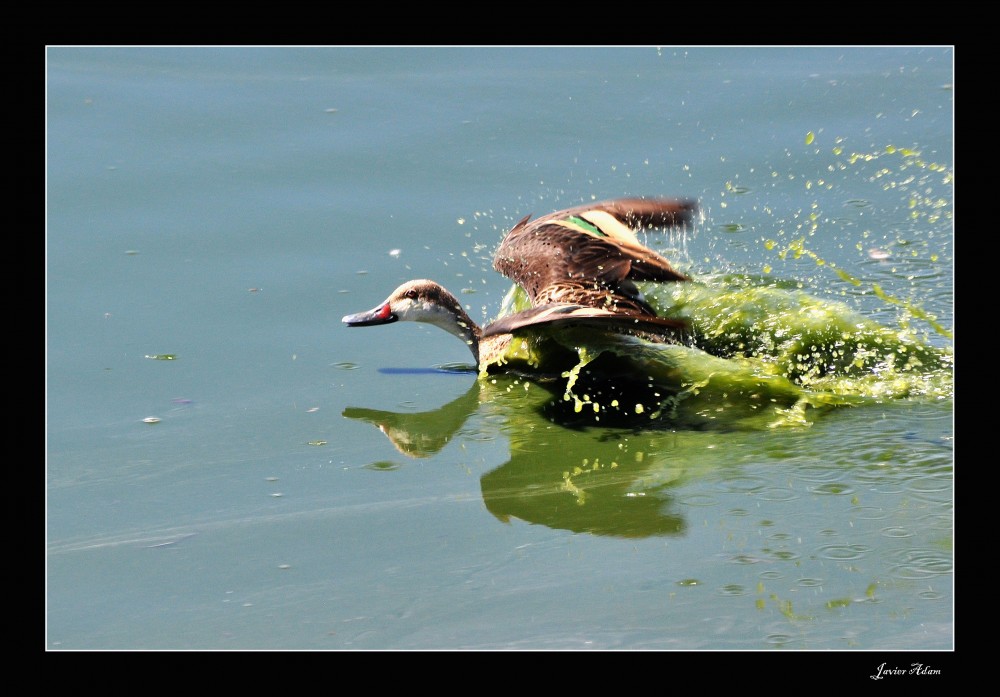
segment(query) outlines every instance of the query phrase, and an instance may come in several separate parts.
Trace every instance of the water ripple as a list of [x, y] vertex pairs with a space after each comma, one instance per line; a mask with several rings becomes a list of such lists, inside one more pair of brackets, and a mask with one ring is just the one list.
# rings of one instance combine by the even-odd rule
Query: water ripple
[[816, 482], [825, 483], [838, 481], [843, 479], [847, 474], [845, 470], [841, 469], [832, 468], [828, 466], [822, 467], [811, 467], [800, 470], [797, 474], [799, 479], [808, 482]]
[[867, 552], [871, 551], [871, 547], [861, 544], [848, 544], [844, 545], [829, 545], [819, 548], [818, 555], [823, 558], [841, 561], [859, 559], [864, 556]]
[[718, 501], [714, 496], [703, 494], [693, 494], [679, 499], [679, 503], [691, 506], [700, 507], [708, 507], [718, 505]]
[[796, 499], [799, 497], [798, 493], [787, 488], [773, 487], [768, 487], [760, 492], [760, 499], [768, 501], [788, 501]]
[[953, 487], [953, 481], [950, 475], [946, 476], [926, 476], [915, 479], [910, 482], [908, 488], [911, 493], [918, 494], [929, 494], [945, 492], [951, 494]]
[[946, 597], [943, 593], [929, 589], [925, 591], [918, 593], [918, 597], [922, 599], [929, 600], [940, 600]]
[[723, 491], [741, 493], [755, 493], [760, 491], [766, 487], [768, 480], [761, 477], [746, 475], [748, 476], [735, 477], [725, 480], [718, 484]]
[[855, 493], [855, 489], [845, 484], [837, 483], [828, 483], [813, 487], [810, 489], [813, 493], [833, 495], [847, 495]]
[[952, 531], [954, 523], [952, 511], [944, 513], [935, 512], [919, 518], [918, 521], [924, 527], [928, 529]]
[[912, 532], [905, 528], [897, 526], [892, 526], [883, 528], [879, 531], [883, 536], [894, 538], [904, 538], [913, 536]]
[[767, 643], [778, 647], [787, 645], [794, 640], [794, 637], [784, 634], [770, 634], [764, 639]]
[[854, 510], [854, 517], [863, 520], [881, 520], [889, 517], [889, 511], [884, 508], [876, 506], [860, 506]]
[[744, 586], [737, 584], [729, 584], [719, 589], [718, 594], [730, 596], [739, 596], [746, 595], [747, 591]]
[[773, 550], [765, 548], [762, 551], [768, 555], [768, 557], [778, 561], [791, 561], [801, 558], [800, 554], [796, 552], [788, 550]]
[[932, 576], [951, 574], [953, 565], [950, 552], [934, 549], [925, 548], [900, 550], [891, 556], [899, 563], [893, 568], [893, 574], [901, 578], [912, 579], [922, 579]]

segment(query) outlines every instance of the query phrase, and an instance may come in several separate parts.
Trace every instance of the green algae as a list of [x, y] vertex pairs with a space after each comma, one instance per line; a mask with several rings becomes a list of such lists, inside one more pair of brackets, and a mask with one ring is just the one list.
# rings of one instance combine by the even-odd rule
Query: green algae
[[801, 291], [768, 286], [752, 286], [721, 282], [676, 284], [669, 288], [670, 314], [691, 320], [694, 345], [714, 356], [751, 362], [756, 370], [785, 377], [800, 386], [831, 394], [888, 399], [921, 395], [951, 397], [953, 355], [951, 349], [935, 347], [908, 327], [890, 328], [864, 317], [841, 302], [818, 298]]
[[[736, 275], [670, 284], [644, 284], [647, 299], [665, 316], [686, 319], [690, 325], [690, 335], [683, 343], [662, 344], [631, 336], [580, 327], [545, 327], [516, 336], [504, 356], [483, 371], [499, 369], [560, 380], [561, 400], [568, 411], [600, 421], [615, 418], [645, 423], [663, 421], [673, 424], [715, 425], [751, 429], [809, 425], [816, 415], [828, 409], [905, 398], [951, 399], [953, 391], [953, 349], [934, 346], [909, 327], [887, 327], [863, 316], [844, 303], [816, 297], [793, 287]], [[522, 290], [515, 285], [503, 300], [503, 315], [529, 306]]]

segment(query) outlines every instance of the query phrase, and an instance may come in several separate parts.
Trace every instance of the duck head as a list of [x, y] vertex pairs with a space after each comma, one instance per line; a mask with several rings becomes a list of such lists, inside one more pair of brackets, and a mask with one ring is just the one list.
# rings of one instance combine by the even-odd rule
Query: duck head
[[454, 295], [434, 281], [420, 279], [407, 282], [395, 289], [386, 300], [370, 310], [344, 316], [341, 321], [350, 327], [382, 325], [400, 321], [411, 321], [428, 323], [439, 327], [463, 340], [469, 347], [478, 363], [478, 347], [481, 331], [477, 324], [470, 318]]

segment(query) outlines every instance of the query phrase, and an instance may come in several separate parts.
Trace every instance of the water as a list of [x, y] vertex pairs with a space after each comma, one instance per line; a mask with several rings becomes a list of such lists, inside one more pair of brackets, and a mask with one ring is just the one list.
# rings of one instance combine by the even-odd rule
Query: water
[[703, 280], [751, 277], [846, 306], [866, 319], [950, 351], [952, 319], [953, 50], [946, 48], [663, 49], [285, 49], [53, 48], [48, 51], [47, 408], [47, 649], [788, 649], [937, 650], [953, 648], [953, 404], [948, 387], [822, 412], [809, 426], [694, 428], [663, 422], [612, 424], [574, 421], [543, 386], [501, 376], [494, 382], [435, 367], [472, 362], [464, 346], [436, 328], [407, 324], [360, 330], [341, 327], [340, 316], [371, 307], [408, 278], [433, 277], [459, 295], [477, 321], [495, 316], [509, 284], [489, 267], [501, 234], [524, 215], [626, 194], [698, 197], [705, 218], [688, 234], [645, 239]]

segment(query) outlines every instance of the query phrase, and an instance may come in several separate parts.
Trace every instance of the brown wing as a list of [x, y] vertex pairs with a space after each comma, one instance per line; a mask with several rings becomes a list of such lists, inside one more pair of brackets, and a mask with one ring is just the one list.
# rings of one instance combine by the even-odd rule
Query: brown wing
[[[635, 230], [648, 226], [662, 227], [682, 224], [691, 220], [696, 207], [693, 202], [673, 199], [620, 199], [558, 211], [529, 222], [529, 215], [510, 230], [501, 243], [494, 258], [494, 268], [524, 287], [533, 303], [540, 297], [552, 297], [552, 287], [606, 288], [615, 291], [626, 280], [669, 281], [689, 280], [686, 276], [675, 270], [665, 258], [641, 244], [636, 238]], [[585, 295], [574, 300], [585, 301]]]

